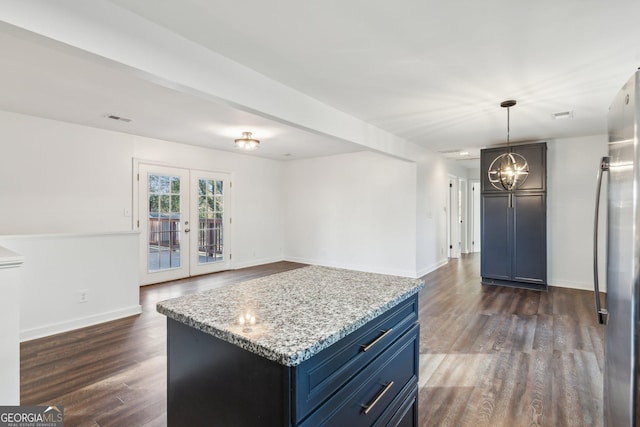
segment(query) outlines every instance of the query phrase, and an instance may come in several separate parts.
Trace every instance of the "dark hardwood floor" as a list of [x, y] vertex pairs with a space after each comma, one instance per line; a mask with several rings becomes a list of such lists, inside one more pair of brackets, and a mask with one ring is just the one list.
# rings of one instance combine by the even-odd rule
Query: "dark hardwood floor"
[[[421, 339], [419, 413], [422, 426], [602, 426], [602, 388], [603, 330], [595, 321], [591, 292], [554, 288], [545, 293], [508, 288], [483, 286], [479, 283], [479, 255], [471, 255], [452, 262], [425, 277], [426, 285], [420, 296]], [[64, 405], [66, 426], [166, 426], [166, 347], [165, 318], [154, 311], [158, 301], [300, 267], [300, 264], [282, 262], [144, 287], [140, 292], [143, 314], [21, 344], [21, 401], [22, 405], [43, 404]]]

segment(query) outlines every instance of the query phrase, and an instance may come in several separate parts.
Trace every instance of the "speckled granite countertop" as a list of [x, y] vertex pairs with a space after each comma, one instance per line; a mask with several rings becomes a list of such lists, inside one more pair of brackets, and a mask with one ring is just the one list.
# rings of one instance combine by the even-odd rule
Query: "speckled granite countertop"
[[424, 287], [424, 282], [416, 279], [316, 266], [309, 266], [199, 293], [157, 303], [157, 311], [175, 320], [286, 366], [296, 366], [362, 326], [390, 308], [409, 298]]

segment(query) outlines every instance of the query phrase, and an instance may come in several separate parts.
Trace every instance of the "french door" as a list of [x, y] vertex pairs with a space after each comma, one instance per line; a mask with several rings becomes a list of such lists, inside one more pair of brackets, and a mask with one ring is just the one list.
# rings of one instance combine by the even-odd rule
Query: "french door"
[[230, 178], [228, 174], [216, 173], [140, 163], [138, 167], [139, 228], [141, 232], [141, 252], [140, 280], [141, 284], [150, 284], [228, 269], [230, 264], [230, 218], [229, 214]]

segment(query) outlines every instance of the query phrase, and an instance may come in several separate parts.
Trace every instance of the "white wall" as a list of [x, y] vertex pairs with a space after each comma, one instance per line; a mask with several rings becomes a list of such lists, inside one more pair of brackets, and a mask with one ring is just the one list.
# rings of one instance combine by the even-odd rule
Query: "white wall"
[[[440, 155], [424, 153], [414, 164], [368, 152], [337, 156], [292, 162], [285, 165], [286, 171], [287, 191], [285, 239], [286, 243], [285, 257], [291, 260], [416, 277], [420, 277], [447, 263], [446, 235], [449, 163]], [[391, 220], [388, 212], [380, 211], [376, 201], [380, 199], [379, 188], [393, 188], [386, 197], [394, 208]], [[380, 258], [382, 251], [378, 249], [383, 242], [388, 249], [384, 257]], [[380, 226], [392, 234], [383, 235], [380, 241]], [[454, 169], [466, 177], [466, 168]], [[415, 206], [413, 213], [400, 206]], [[332, 207], [331, 211], [320, 212], [328, 206]], [[410, 225], [412, 221], [416, 224], [413, 231]], [[413, 253], [407, 250], [413, 246]]]
[[[446, 224], [447, 182], [450, 166], [441, 156], [425, 154], [414, 163], [371, 152], [364, 152], [284, 163], [228, 152], [224, 152], [97, 129], [7, 112], [0, 112], [0, 195], [0, 238], [9, 249], [29, 252], [29, 264], [37, 266], [47, 265], [49, 254], [39, 247], [55, 248], [46, 243], [52, 233], [74, 236], [130, 232], [133, 218], [124, 216], [124, 208], [133, 210], [132, 171], [134, 158], [196, 169], [228, 172], [232, 174], [234, 231], [232, 246], [234, 268], [285, 259], [407, 276], [421, 276], [446, 262]], [[596, 168], [602, 155], [606, 154], [606, 136], [551, 140], [548, 155], [548, 277], [550, 285], [591, 289], [591, 228]], [[89, 323], [105, 314], [119, 312], [117, 307], [95, 306], [89, 316], [77, 304], [67, 307], [68, 318], [39, 317], [24, 306], [22, 336], [36, 336], [43, 332], [80, 324], [74, 320], [84, 319]], [[66, 305], [83, 283], [77, 282], [61, 283], [46, 275], [28, 273], [25, 279], [30, 296], [22, 304], [41, 294], [53, 298], [53, 303]], [[73, 249], [64, 257], [56, 258], [60, 268], [72, 276], [78, 265], [91, 258], [81, 249]], [[129, 291], [138, 287], [133, 284], [120, 292], [120, 309], [130, 310]], [[30, 248], [5, 239], [14, 235], [27, 235]], [[90, 291], [98, 295], [103, 284]]]
[[286, 200], [284, 213], [285, 219], [285, 258], [295, 261], [413, 277], [416, 271], [416, 164], [369, 152], [354, 153], [285, 163]]
[[131, 230], [131, 219], [123, 216], [124, 207], [131, 208], [131, 158], [133, 154], [133, 137], [60, 122], [0, 111], [0, 147], [2, 151], [0, 158], [0, 193], [2, 197], [0, 204], [0, 235], [100, 232]]
[[446, 263], [448, 259], [446, 247], [447, 237], [446, 233], [447, 221], [447, 215], [446, 208], [449, 195], [448, 184], [448, 169], [447, 162], [440, 156], [434, 155], [420, 159], [417, 165], [417, 218], [416, 253], [417, 263], [416, 268], [417, 276], [422, 276]]
[[2, 200], [0, 204], [0, 235], [115, 232], [132, 229], [132, 218], [124, 215], [125, 208], [133, 211], [132, 192], [133, 158], [137, 158], [187, 168], [231, 173], [233, 182], [232, 198], [234, 221], [232, 249], [234, 253], [234, 267], [278, 260], [282, 258], [282, 170], [279, 162], [240, 154], [213, 150], [44, 119], [18, 114], [0, 111], [0, 189]]
[[[19, 305], [20, 311], [20, 340], [32, 339], [140, 313], [138, 285], [138, 233], [130, 232], [95, 234], [68, 234], [0, 236], [0, 245], [23, 254], [26, 260], [21, 269], [21, 280]], [[87, 302], [79, 302], [79, 291], [87, 292]]]
[[[139, 234], [131, 234], [133, 217], [124, 216], [125, 208], [133, 212], [133, 159], [137, 158], [189, 168], [232, 173], [232, 207], [234, 232], [231, 247], [233, 254], [232, 268], [236, 268], [281, 260], [283, 251], [283, 199], [281, 162], [141, 137], [7, 112], [0, 111], [0, 219], [0, 239], [7, 248], [24, 254], [28, 260], [23, 269], [24, 292], [21, 301], [21, 337], [25, 339], [91, 324], [98, 321], [130, 314], [138, 302], [138, 283], [137, 268], [132, 274], [128, 267], [138, 265]], [[88, 304], [77, 304], [77, 289], [87, 289], [95, 298]], [[112, 234], [127, 236], [114, 247]], [[122, 275], [113, 276], [104, 272], [115, 267]], [[110, 298], [100, 297], [107, 290]], [[75, 244], [83, 239], [90, 244]]]
[[[601, 157], [607, 155], [607, 135], [597, 135], [584, 137], [560, 139], [548, 142], [548, 170], [547, 213], [548, 285], [593, 290], [593, 226], [595, 199], [596, 176]], [[600, 254], [604, 256], [606, 240], [606, 229], [602, 220], [599, 234], [602, 236]]]

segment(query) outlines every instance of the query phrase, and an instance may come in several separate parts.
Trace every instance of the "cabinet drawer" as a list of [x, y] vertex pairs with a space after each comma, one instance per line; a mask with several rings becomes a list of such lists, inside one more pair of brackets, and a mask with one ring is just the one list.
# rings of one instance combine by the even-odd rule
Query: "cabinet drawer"
[[298, 422], [308, 415], [314, 409], [328, 399], [363, 369], [387, 347], [418, 321], [418, 296], [414, 295], [376, 318], [359, 329], [301, 364], [293, 372], [296, 391], [296, 396], [294, 404], [294, 420]]
[[407, 390], [408, 395], [403, 395], [397, 408], [389, 408], [393, 410], [391, 418], [388, 421], [387, 418], [379, 420], [373, 427], [383, 426], [390, 427], [413, 427], [418, 426], [418, 395], [417, 378], [415, 384], [409, 384], [413, 387]]
[[417, 323], [413, 328], [389, 347], [364, 370], [350, 382], [308, 417], [301, 426], [339, 425], [350, 426], [371, 426], [384, 414], [389, 412], [394, 403], [403, 397], [409, 387], [417, 388], [418, 357], [419, 351], [419, 326]]

